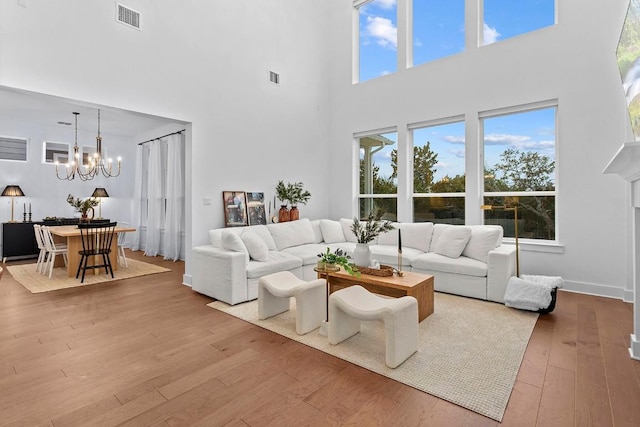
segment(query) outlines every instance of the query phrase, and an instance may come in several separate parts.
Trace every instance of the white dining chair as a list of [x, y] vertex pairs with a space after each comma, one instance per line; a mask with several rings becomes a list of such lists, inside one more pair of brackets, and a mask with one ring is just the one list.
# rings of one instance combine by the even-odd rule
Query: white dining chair
[[47, 265], [45, 266], [45, 270], [48, 266], [49, 274], [49, 278], [51, 278], [53, 269], [55, 262], [56, 257], [59, 253], [63, 256], [64, 262], [66, 267], [68, 262], [67, 255], [67, 246], [63, 244], [58, 244], [55, 242], [48, 226], [41, 226], [42, 234], [45, 245], [48, 253]]
[[[124, 267], [128, 267], [125, 251], [126, 235], [127, 233], [122, 232], [118, 234], [117, 238], [118, 258], [118, 265], [124, 265]], [[124, 222], [118, 222], [118, 225], [125, 226], [123, 227], [128, 227], [130, 223]]]
[[47, 258], [47, 249], [44, 242], [42, 234], [41, 225], [37, 224], [34, 224], [34, 232], [37, 244], [39, 251], [39, 255], [36, 264], [36, 272], [43, 274], [44, 272], [44, 268], [45, 262]]

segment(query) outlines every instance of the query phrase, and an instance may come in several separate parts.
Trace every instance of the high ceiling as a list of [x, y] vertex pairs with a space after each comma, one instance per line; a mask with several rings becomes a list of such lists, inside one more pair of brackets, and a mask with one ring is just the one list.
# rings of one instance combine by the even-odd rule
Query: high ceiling
[[[70, 122], [73, 129], [74, 117], [73, 112], [78, 112], [78, 131], [96, 132], [97, 128], [97, 110], [98, 106], [86, 103], [30, 92], [21, 91], [0, 87], [0, 116], [4, 120], [10, 121], [18, 124], [23, 123], [29, 125], [36, 123], [42, 126], [64, 126], [57, 122]], [[123, 136], [135, 136], [167, 124], [180, 122], [166, 118], [117, 109], [101, 107], [101, 133]]]

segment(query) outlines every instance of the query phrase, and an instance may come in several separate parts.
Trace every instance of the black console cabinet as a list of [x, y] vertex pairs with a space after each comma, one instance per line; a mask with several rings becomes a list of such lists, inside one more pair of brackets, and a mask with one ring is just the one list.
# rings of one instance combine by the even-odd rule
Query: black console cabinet
[[39, 222], [9, 222], [2, 224], [2, 254], [3, 260], [12, 257], [28, 258], [37, 257], [39, 252], [33, 226]]

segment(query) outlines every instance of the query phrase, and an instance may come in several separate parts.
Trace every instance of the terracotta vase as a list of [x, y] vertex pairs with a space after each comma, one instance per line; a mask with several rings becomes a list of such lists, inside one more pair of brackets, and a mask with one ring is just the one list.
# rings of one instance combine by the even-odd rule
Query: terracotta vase
[[286, 222], [290, 221], [290, 211], [288, 210], [286, 205], [281, 205], [281, 207], [278, 212], [278, 222], [283, 223], [281, 222]]
[[297, 206], [292, 206], [292, 207], [289, 212], [290, 214], [290, 221], [292, 221], [299, 220], [300, 216], [299, 215], [299, 208], [298, 210]]

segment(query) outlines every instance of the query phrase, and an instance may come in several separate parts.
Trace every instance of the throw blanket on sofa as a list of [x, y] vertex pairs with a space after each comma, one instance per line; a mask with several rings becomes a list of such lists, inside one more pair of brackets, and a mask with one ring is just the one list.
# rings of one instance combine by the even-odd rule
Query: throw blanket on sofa
[[563, 283], [562, 279], [558, 277], [524, 275], [519, 278], [514, 276], [510, 278], [507, 287], [504, 298], [506, 306], [519, 309], [535, 311], [549, 307], [552, 299], [551, 293], [552, 289], [562, 287]]

